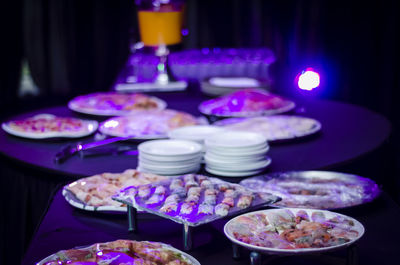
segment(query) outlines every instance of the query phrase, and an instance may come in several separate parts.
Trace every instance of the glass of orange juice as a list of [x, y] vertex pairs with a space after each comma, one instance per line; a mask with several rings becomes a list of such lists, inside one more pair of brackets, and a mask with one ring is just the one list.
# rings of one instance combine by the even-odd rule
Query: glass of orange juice
[[162, 85], [167, 84], [174, 80], [169, 71], [168, 64], [168, 58], [169, 50], [168, 46], [180, 44], [182, 41], [182, 35], [181, 33], [183, 22], [185, 0], [135, 0], [138, 10], [138, 22], [141, 41], [145, 47], [148, 47], [155, 51], [156, 56], [158, 56], [160, 60], [157, 66], [157, 73], [154, 82]]

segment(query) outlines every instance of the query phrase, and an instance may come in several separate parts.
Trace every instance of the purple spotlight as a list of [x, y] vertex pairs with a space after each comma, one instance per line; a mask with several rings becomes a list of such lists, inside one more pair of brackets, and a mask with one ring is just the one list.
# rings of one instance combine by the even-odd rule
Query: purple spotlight
[[311, 68], [307, 68], [307, 69], [297, 76], [297, 84], [300, 89], [310, 91], [319, 86], [320, 84], [320, 75]]

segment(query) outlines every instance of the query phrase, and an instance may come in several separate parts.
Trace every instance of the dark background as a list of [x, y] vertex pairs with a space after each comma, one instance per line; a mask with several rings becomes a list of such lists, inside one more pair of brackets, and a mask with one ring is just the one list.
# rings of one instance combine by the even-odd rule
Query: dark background
[[[278, 61], [271, 67], [275, 91], [293, 97], [298, 96], [298, 92], [293, 86], [293, 80], [298, 72], [309, 66], [321, 71], [322, 85], [312, 96], [343, 101], [364, 106], [386, 116], [392, 123], [392, 135], [382, 151], [343, 170], [365, 175], [378, 174], [390, 177], [390, 181], [383, 186], [396, 200], [400, 201], [399, 168], [399, 110], [397, 92], [400, 88], [398, 72], [399, 52], [399, 20], [396, 16], [400, 10], [398, 1], [368, 1], [268, 0], [188, 0], [186, 22], [189, 34], [184, 41], [183, 48], [222, 47], [270, 47], [275, 53]], [[0, 4], [0, 118], [45, 106], [64, 104], [74, 96], [94, 91], [109, 90], [128, 57], [130, 45], [137, 40], [136, 22], [134, 0], [15, 0]], [[27, 60], [34, 81], [40, 90], [40, 96], [28, 96], [21, 98], [17, 97], [22, 59]]]

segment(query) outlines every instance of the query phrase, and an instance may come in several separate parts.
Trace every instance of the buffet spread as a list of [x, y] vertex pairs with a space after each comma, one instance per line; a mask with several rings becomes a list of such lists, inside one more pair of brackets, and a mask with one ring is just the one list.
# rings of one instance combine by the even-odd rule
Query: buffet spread
[[[122, 137], [146, 141], [138, 146], [140, 167], [119, 173], [100, 172], [94, 176], [82, 178], [63, 187], [63, 195], [71, 206], [90, 212], [99, 211], [111, 214], [128, 212], [130, 220], [136, 220], [135, 215], [149, 213], [184, 225], [185, 250], [191, 250], [189, 229], [221, 219], [231, 219], [225, 224], [224, 233], [233, 243], [256, 252], [271, 254], [292, 254], [322, 252], [349, 246], [363, 236], [364, 229], [361, 223], [350, 217], [328, 211], [360, 205], [374, 200], [381, 191], [374, 181], [359, 176], [334, 172], [316, 171], [265, 173], [273, 159], [266, 154], [274, 142], [291, 141], [319, 133], [322, 127], [321, 123], [314, 119], [287, 113], [297, 106], [293, 101], [259, 88], [235, 89], [233, 92], [205, 101], [198, 106], [199, 111], [207, 117], [217, 117], [218, 121], [212, 124], [206, 124], [197, 117], [179, 110], [167, 109], [167, 103], [159, 98], [142, 94], [97, 93], [76, 97], [69, 102], [68, 107], [77, 113], [102, 116], [112, 116], [98, 125], [98, 121], [44, 114], [21, 120], [11, 120], [3, 123], [2, 128], [11, 135], [32, 139], [85, 137], [98, 131], [105, 137]], [[156, 242], [119, 240], [114, 242], [98, 243], [90, 246], [60, 251], [42, 260], [38, 264], [169, 264], [200, 264], [195, 258], [166, 244]], [[220, 176], [247, 178], [236, 184], [221, 180]], [[202, 168], [213, 177], [198, 173]], [[277, 208], [257, 211], [268, 206]]]

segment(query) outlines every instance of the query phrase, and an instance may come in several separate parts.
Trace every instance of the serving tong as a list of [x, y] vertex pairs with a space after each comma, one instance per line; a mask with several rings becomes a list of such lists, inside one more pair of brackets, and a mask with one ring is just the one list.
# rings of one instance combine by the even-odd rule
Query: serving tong
[[86, 156], [96, 155], [113, 154], [118, 154], [124, 152], [133, 151], [129, 153], [136, 156], [138, 153], [135, 146], [122, 146], [102, 148], [98, 148], [98, 147], [107, 145], [113, 143], [129, 140], [135, 136], [129, 136], [127, 137], [118, 137], [108, 138], [103, 140], [86, 143], [71, 144], [64, 147], [54, 156], [54, 163], [60, 164], [64, 162], [69, 158], [78, 153], [82, 158]]

